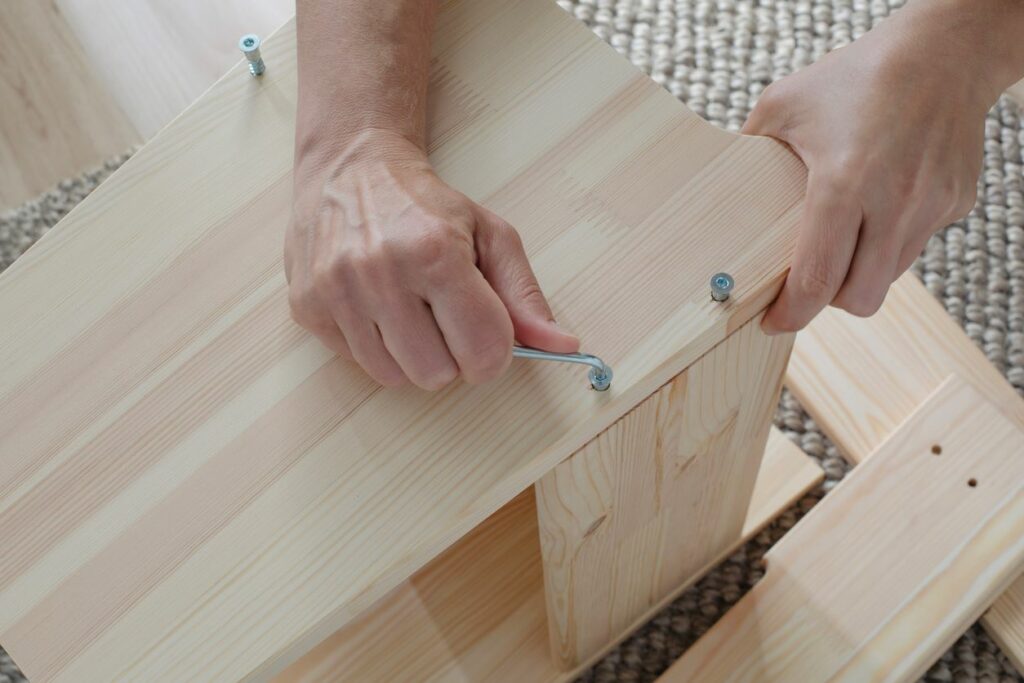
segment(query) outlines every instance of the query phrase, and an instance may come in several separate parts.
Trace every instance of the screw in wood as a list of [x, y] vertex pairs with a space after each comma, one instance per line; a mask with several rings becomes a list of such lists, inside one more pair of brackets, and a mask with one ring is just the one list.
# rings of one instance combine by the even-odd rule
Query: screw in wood
[[262, 59], [260, 51], [261, 40], [256, 34], [248, 34], [241, 37], [239, 41], [239, 47], [248, 61], [250, 73], [254, 76], [259, 76], [265, 72], [265, 65]]
[[735, 283], [733, 277], [727, 273], [721, 272], [713, 275], [710, 282], [711, 290], [711, 296], [714, 301], [723, 302], [729, 299], [731, 291], [733, 290]]
[[513, 356], [519, 358], [563, 362], [588, 365], [590, 369], [588, 375], [592, 388], [598, 391], [606, 391], [610, 386], [613, 375], [611, 367], [599, 358], [590, 354], [576, 353], [569, 354], [549, 352], [526, 347], [513, 346]]

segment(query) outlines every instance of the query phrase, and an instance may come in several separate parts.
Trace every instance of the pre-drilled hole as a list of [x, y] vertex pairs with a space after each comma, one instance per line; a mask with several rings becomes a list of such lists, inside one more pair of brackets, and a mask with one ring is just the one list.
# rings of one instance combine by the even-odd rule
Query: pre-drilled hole
[[942, 449], [940, 445], [936, 444], [931, 447], [931, 452], [935, 455], [939, 455], [942, 453]]
[[968, 486], [973, 488], [976, 487], [978, 482], [975, 478], [972, 478], [968, 480]]

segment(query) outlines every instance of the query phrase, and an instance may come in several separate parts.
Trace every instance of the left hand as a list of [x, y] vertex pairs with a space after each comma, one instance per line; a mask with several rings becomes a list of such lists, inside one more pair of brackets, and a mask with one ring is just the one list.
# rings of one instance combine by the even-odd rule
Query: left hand
[[879, 309], [892, 282], [912, 264], [934, 232], [967, 214], [973, 206], [982, 162], [985, 115], [1000, 93], [984, 81], [968, 50], [962, 50], [944, 34], [950, 27], [927, 2], [909, 5], [849, 46], [831, 53], [818, 62], [769, 86], [763, 93], [742, 132], [771, 136], [788, 144], [808, 166], [808, 187], [791, 269], [782, 290], [761, 323], [767, 333], [798, 331], [829, 303], [858, 316], [869, 316]]

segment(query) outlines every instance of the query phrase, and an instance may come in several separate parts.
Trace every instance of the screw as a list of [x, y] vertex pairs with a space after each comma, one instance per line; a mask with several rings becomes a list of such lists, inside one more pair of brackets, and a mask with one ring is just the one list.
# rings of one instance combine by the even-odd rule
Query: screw
[[250, 73], [254, 76], [259, 76], [265, 72], [265, 65], [261, 57], [260, 50], [261, 40], [256, 34], [248, 34], [243, 36], [239, 41], [239, 48], [244, 54], [249, 64]]
[[598, 391], [606, 391], [611, 385], [613, 373], [611, 367], [607, 365], [599, 358], [590, 354], [574, 353], [569, 354], [548, 352], [521, 346], [513, 346], [513, 357], [537, 360], [545, 360], [590, 365], [588, 375], [592, 388]]
[[730, 294], [734, 287], [734, 280], [732, 276], [725, 272], [715, 274], [711, 279], [710, 283], [711, 289], [711, 296], [714, 301], [723, 302], [730, 298]]

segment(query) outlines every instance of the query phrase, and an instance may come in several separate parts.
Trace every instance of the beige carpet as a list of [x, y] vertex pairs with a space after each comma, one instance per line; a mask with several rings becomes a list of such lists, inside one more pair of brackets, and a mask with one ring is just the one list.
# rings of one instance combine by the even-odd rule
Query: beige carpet
[[[558, 0], [568, 9], [702, 116], [723, 127], [738, 130], [759, 93], [769, 83], [854, 38], [888, 14], [897, 3], [860, 0], [809, 1], [733, 0], [675, 2], [671, 0]], [[1014, 386], [1024, 396], [1024, 176], [1024, 126], [1018, 106], [1004, 98], [987, 117], [984, 170], [979, 182], [979, 202], [968, 218], [948, 227], [934, 238], [914, 267], [931, 291]], [[790, 396], [784, 393], [775, 423], [824, 467], [825, 483], [686, 593], [581, 678], [586, 682], [653, 681], [761, 577], [760, 560], [766, 550], [849, 471], [833, 446]], [[103, 168], [68, 181], [38, 199], [0, 217], [0, 271], [107, 176], [124, 159], [114, 159]], [[938, 682], [1020, 683], [1024, 681], [979, 626], [974, 626], [931, 668], [924, 680]], [[25, 680], [0, 649], [0, 683]]]

